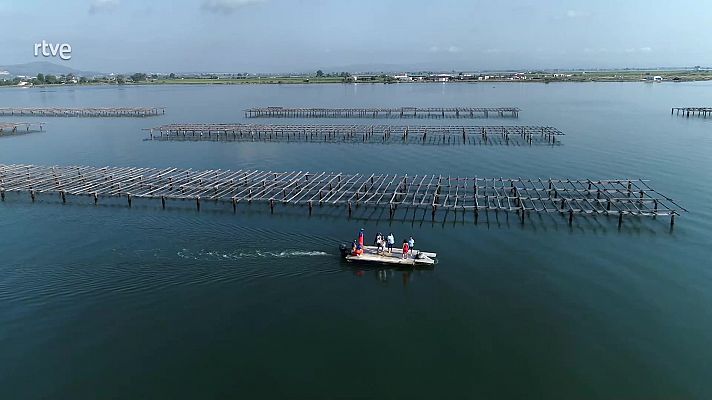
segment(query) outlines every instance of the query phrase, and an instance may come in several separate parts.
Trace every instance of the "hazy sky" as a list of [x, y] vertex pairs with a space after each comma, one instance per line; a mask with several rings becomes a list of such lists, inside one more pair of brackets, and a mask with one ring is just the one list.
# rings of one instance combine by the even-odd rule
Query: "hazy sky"
[[[148, 72], [223, 71], [235, 72], [328, 70], [367, 65], [408, 65], [416, 68], [472, 70], [497, 68], [622, 67], [712, 65], [712, 2], [696, 0], [661, 1], [611, 0], [583, 1], [543, 0], [537, 1], [415, 0], [6, 0], [0, 0], [0, 65], [38, 61], [52, 61], [80, 69], [107, 72], [143, 71]], [[33, 57], [33, 43], [43, 40], [54, 43], [69, 43], [73, 49], [71, 62]]]

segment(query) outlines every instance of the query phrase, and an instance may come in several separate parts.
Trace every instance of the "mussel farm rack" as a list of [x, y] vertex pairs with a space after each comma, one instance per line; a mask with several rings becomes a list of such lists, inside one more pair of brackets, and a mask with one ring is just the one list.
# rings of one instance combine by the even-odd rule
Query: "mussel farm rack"
[[708, 116], [712, 116], [712, 107], [673, 107], [671, 110], [671, 115], [676, 113], [676, 115], [680, 115], [688, 117], [693, 116], [701, 116], [705, 118]]
[[315, 207], [334, 206], [347, 210], [349, 217], [355, 207], [388, 208], [391, 219], [398, 208], [415, 208], [431, 212], [434, 221], [438, 210], [472, 212], [476, 219], [480, 213], [492, 211], [516, 212], [523, 223], [528, 213], [554, 213], [566, 215], [571, 224], [575, 215], [588, 216], [593, 215], [616, 216], [621, 225], [624, 216], [655, 217], [668, 215], [672, 226], [675, 216], [686, 210], [667, 197], [654, 190], [644, 180], [626, 179], [543, 179], [456, 177], [439, 175], [349, 174], [334, 172], [308, 172], [302, 171], [280, 172], [252, 170], [197, 170], [173, 168], [158, 169], [153, 168], [70, 166], [0, 165], [0, 194], [4, 202], [8, 193], [26, 194], [33, 202], [41, 195], [50, 195], [64, 202], [71, 196], [87, 196], [97, 204], [101, 198], [124, 198], [130, 207], [134, 198], [160, 200], [164, 209], [168, 200], [190, 200], [199, 209], [203, 200], [232, 204], [233, 211], [246, 202], [267, 204], [273, 213], [277, 207], [298, 206], [307, 208], [310, 215]]
[[199, 141], [203, 140], [222, 141], [318, 142], [331, 143], [336, 142], [359, 143], [402, 143], [449, 145], [461, 144], [487, 145], [500, 144], [506, 145], [529, 144], [561, 144], [557, 137], [565, 134], [553, 127], [543, 126], [417, 126], [395, 125], [285, 125], [263, 124], [170, 124], [147, 129], [152, 140], [172, 140]]
[[25, 122], [17, 123], [12, 123], [0, 122], [0, 136], [11, 134], [27, 133], [37, 131], [42, 131], [44, 123], [29, 123]]
[[165, 108], [159, 107], [103, 107], [99, 108], [95, 107], [89, 108], [0, 108], [0, 116], [31, 116], [54, 117], [145, 117], [156, 116], [160, 114], [165, 114]]
[[401, 118], [485, 118], [492, 116], [516, 118], [521, 110], [516, 107], [423, 107], [373, 108], [301, 108], [279, 107], [263, 107], [261, 108], [251, 108], [244, 110], [246, 118], [252, 118], [266, 117], [273, 118]]

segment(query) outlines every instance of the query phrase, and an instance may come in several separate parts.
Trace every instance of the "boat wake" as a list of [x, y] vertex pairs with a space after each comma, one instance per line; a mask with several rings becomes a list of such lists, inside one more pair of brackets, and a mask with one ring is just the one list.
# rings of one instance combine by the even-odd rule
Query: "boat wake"
[[239, 251], [226, 253], [218, 251], [201, 250], [196, 252], [188, 249], [183, 249], [176, 254], [180, 257], [186, 259], [206, 261], [213, 260], [233, 260], [246, 259], [269, 258], [287, 258], [306, 257], [327, 256], [330, 254], [322, 251], [287, 250], [279, 251], [261, 251], [257, 250], [251, 251]]

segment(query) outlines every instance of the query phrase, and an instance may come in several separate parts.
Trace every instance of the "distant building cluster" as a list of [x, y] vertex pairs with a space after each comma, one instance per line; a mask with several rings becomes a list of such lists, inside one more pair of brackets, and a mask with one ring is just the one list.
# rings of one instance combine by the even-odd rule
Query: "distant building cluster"
[[[548, 78], [559, 79], [573, 78], [573, 74], [567, 73], [559, 73], [539, 74], [530, 72], [488, 73], [471, 73], [461, 72], [459, 73], [429, 73], [425, 74], [419, 73], [404, 73], [392, 75], [387, 75], [390, 80], [398, 82], [434, 82], [489, 81], [516, 81], [535, 80]], [[366, 82], [378, 79], [383, 77], [383, 75], [371, 74], [353, 74], [349, 78], [355, 82]]]

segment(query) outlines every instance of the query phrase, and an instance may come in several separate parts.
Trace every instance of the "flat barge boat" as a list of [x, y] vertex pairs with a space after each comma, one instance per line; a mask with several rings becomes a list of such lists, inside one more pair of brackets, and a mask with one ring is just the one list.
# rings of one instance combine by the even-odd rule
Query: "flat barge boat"
[[397, 266], [431, 266], [437, 264], [437, 254], [432, 252], [427, 252], [414, 249], [409, 253], [407, 258], [403, 258], [400, 249], [394, 250], [391, 254], [387, 251], [378, 251], [377, 246], [363, 246], [363, 253], [359, 255], [352, 254], [350, 246], [344, 245], [340, 245], [341, 256], [348, 262], [352, 262], [378, 264], [383, 264]]

